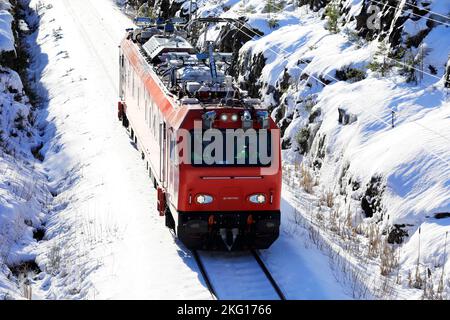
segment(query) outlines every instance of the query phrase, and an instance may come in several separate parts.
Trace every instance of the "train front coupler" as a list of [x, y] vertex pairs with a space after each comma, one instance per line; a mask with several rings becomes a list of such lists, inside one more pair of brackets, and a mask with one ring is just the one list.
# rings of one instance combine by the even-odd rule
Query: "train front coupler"
[[234, 245], [239, 234], [239, 230], [238, 228], [234, 228], [230, 229], [221, 228], [219, 231], [220, 236], [223, 242], [229, 251], [231, 251]]

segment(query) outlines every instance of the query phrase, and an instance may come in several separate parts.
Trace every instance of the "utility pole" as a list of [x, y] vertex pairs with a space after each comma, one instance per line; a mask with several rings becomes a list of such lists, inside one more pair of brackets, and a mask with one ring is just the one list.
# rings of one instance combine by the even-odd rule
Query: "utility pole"
[[423, 80], [424, 62], [424, 56], [423, 41], [420, 46], [420, 56], [419, 54], [420, 62], [420, 66], [421, 70], [420, 75], [420, 82], [424, 81]]
[[450, 88], [450, 53], [448, 56], [448, 61], [446, 67], [444, 79], [444, 85], [446, 88]]

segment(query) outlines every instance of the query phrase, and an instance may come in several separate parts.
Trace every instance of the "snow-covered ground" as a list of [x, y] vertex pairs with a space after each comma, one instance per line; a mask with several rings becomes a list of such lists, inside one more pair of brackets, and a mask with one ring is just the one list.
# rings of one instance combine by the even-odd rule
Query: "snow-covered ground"
[[[267, 9], [267, 2], [254, 0], [217, 2], [204, 0], [199, 10], [199, 16], [218, 15], [232, 17], [245, 16], [249, 24], [264, 33], [263, 38], [251, 33], [253, 40], [246, 43], [240, 51], [239, 81], [244, 84], [256, 78], [257, 88], [265, 103], [274, 108], [273, 114], [284, 131], [284, 161], [292, 167], [287, 177], [297, 176], [297, 181], [293, 181], [294, 188], [302, 188], [298, 183], [310, 174], [313, 181], [311, 191], [315, 196], [297, 194], [301, 198], [317, 204], [328, 194], [333, 198], [331, 211], [315, 204], [308, 215], [305, 209], [299, 211], [307, 220], [322, 216], [327, 220], [331, 218], [343, 224], [350, 217], [349, 230], [376, 228], [376, 236], [370, 236], [370, 231], [362, 231], [367, 237], [352, 236], [351, 240], [335, 249], [346, 251], [345, 245], [363, 245], [353, 256], [370, 256], [370, 261], [355, 259], [353, 265], [367, 265], [362, 273], [372, 280], [371, 275], [380, 272], [380, 264], [386, 263], [386, 252], [395, 251], [395, 257], [390, 257], [392, 265], [385, 278], [376, 280], [381, 286], [384, 280], [396, 283], [391, 294], [411, 298], [429, 298], [448, 297], [450, 270], [447, 235], [450, 230], [448, 220], [435, 218], [436, 213], [450, 213], [450, 105], [448, 88], [444, 88], [444, 76], [450, 50], [450, 32], [450, 3], [439, 1], [418, 1], [409, 6], [406, 1], [398, 3], [395, 16], [408, 18], [401, 26], [397, 43], [392, 46], [392, 50], [407, 50], [403, 58], [387, 57], [380, 37], [371, 41], [357, 36], [361, 29], [359, 14], [367, 1], [338, 0], [334, 2], [346, 9], [337, 22], [338, 32], [331, 32], [328, 27], [328, 18], [323, 19], [325, 9], [311, 9], [321, 4], [308, 1], [300, 8], [291, 1], [272, 1], [271, 14]], [[384, 56], [388, 69], [384, 74], [374, 70], [370, 64], [377, 61], [377, 56]], [[377, 245], [375, 255], [370, 248], [375, 237], [377, 242], [404, 240], [403, 245]], [[342, 124], [338, 122], [338, 108], [350, 115], [350, 123]], [[420, 16], [415, 11], [423, 6], [434, 12]], [[333, 227], [325, 223], [322, 232], [333, 234]], [[219, 35], [216, 28], [209, 31], [209, 38]], [[391, 23], [393, 17], [382, 18], [382, 23]], [[407, 82], [408, 71], [417, 81]], [[395, 37], [395, 28], [388, 31], [388, 35]], [[392, 112], [396, 114], [393, 128], [391, 122]], [[418, 42], [420, 46], [407, 45], [413, 41]], [[405, 70], [405, 66], [412, 64], [414, 69]], [[370, 204], [362, 211], [365, 199]], [[337, 241], [333, 239], [328, 243], [333, 246]], [[299, 171], [303, 165], [305, 174]]]
[[[450, 46], [448, 26], [436, 26], [425, 37], [423, 43], [425, 73], [418, 83], [406, 83], [399, 65], [393, 66], [386, 77], [366, 68], [380, 49], [379, 42], [362, 40], [354, 34], [355, 23], [353, 19], [339, 32], [331, 34], [320, 14], [304, 6], [299, 8], [291, 1], [274, 1], [274, 6], [284, 5], [268, 14], [264, 1], [250, 0], [200, 0], [199, 15], [247, 16], [249, 24], [265, 34], [245, 44], [240, 53], [240, 81], [246, 82], [250, 74], [259, 68], [259, 91], [265, 103], [274, 108], [273, 114], [285, 131], [285, 178], [281, 237], [262, 257], [288, 299], [434, 298], [442, 283], [441, 298], [448, 294], [450, 269], [446, 247], [446, 232], [450, 231], [449, 219], [435, 219], [433, 214], [450, 212], [450, 125], [450, 106], [443, 78]], [[38, 10], [40, 26], [27, 40], [33, 50], [30, 74], [41, 79], [37, 88], [46, 102], [39, 111], [36, 125], [26, 124], [30, 132], [16, 129], [19, 110], [27, 115], [31, 107], [26, 97], [16, 97], [23, 87], [14, 71], [1, 69], [1, 103], [11, 105], [0, 117], [0, 130], [12, 132], [7, 141], [10, 154], [0, 153], [0, 250], [0, 296], [20, 298], [22, 291], [10, 269], [26, 261], [36, 261], [39, 269], [31, 284], [34, 299], [211, 299], [192, 255], [174, 239], [155, 210], [156, 197], [139, 154], [116, 119], [118, 76], [118, 45], [130, 21], [111, 0], [32, 0], [30, 6]], [[259, 277], [240, 283], [254, 265], [242, 258], [208, 255], [208, 266], [218, 272], [213, 282], [225, 291], [225, 298], [266, 298], [273, 294]], [[4, 50], [11, 50], [11, 18], [7, 1], [0, 3], [0, 44]], [[414, 22], [405, 22], [403, 37], [407, 39], [426, 27], [424, 19]], [[401, 246], [386, 244], [395, 225], [407, 233]], [[356, 16], [363, 1], [340, 0], [349, 10], [345, 17]], [[359, 78], [338, 81], [336, 72], [351, 68]], [[33, 157], [31, 150], [41, 141], [46, 142], [40, 153], [46, 157], [42, 164]], [[431, 9], [447, 15], [450, 6], [433, 0]], [[338, 123], [338, 108], [344, 109], [352, 121], [346, 125]], [[373, 201], [373, 217], [366, 217], [361, 200]], [[47, 229], [43, 241], [33, 238], [33, 233], [42, 225]], [[220, 33], [213, 27], [207, 36], [212, 39]], [[390, 127], [392, 110], [396, 114], [395, 127]], [[255, 62], [261, 54], [265, 61], [262, 65]]]
[[[55, 199], [55, 209], [47, 221], [47, 241], [39, 248], [40, 252], [37, 259], [39, 265], [53, 264], [47, 253], [58, 250], [59, 268], [41, 282], [42, 298], [86, 298], [90, 299], [119, 298], [208, 298], [209, 294], [199, 280], [199, 276], [188, 253], [176, 244], [155, 211], [155, 195], [140, 158], [117, 121], [116, 112], [118, 72], [117, 68], [118, 44], [130, 22], [108, 1], [66, 1], [57, 2], [47, 1], [53, 7], [43, 7], [40, 13], [42, 17], [37, 41], [47, 59], [42, 82], [49, 92], [48, 117], [55, 129], [46, 131], [50, 142], [46, 146], [46, 160], [44, 164], [52, 186], [58, 195]], [[56, 29], [59, 36], [53, 37]]]
[[[34, 126], [36, 114], [35, 110], [26, 94], [23, 81], [18, 73], [20, 66], [13, 61], [14, 57], [23, 54], [21, 50], [15, 50], [21, 45], [15, 41], [12, 23], [14, 19], [12, 15], [12, 7], [9, 1], [0, 1], [0, 54], [1, 58], [0, 67], [0, 299], [19, 297], [22, 293], [11, 279], [20, 273], [24, 274], [35, 268], [34, 264], [23, 264], [23, 262], [33, 261], [36, 255], [37, 241], [45, 215], [47, 199], [51, 197], [46, 185], [45, 175], [39, 171], [40, 163], [35, 159], [39, 157], [40, 138], [38, 128]], [[21, 284], [24, 279], [17, 279]]]
[[[175, 240], [155, 210], [156, 196], [139, 155], [117, 119], [116, 110], [118, 79], [118, 46], [126, 28], [133, 25], [110, 0], [53, 1], [49, 0], [30, 2], [31, 8], [38, 8], [40, 23], [38, 30], [30, 37], [30, 43], [36, 42], [32, 57], [31, 73], [40, 75], [40, 93], [49, 99], [40, 112], [39, 125], [46, 125], [42, 139], [46, 142], [41, 152], [45, 157], [44, 163], [35, 165], [35, 173], [23, 174], [28, 179], [42, 178], [44, 189], [40, 194], [50, 195], [40, 212], [46, 231], [44, 239], [27, 247], [29, 255], [18, 260], [35, 259], [40, 270], [31, 285], [34, 299], [211, 299], [192, 255]], [[337, 283], [340, 271], [331, 269], [328, 259], [320, 250], [306, 245], [309, 237], [304, 233], [297, 234], [287, 225], [277, 244], [262, 255], [289, 299], [347, 299], [352, 297], [350, 289]], [[264, 291], [256, 293], [254, 287], [233, 277], [236, 265], [215, 257], [212, 261], [217, 274], [227, 274], [226, 281], [234, 281], [234, 293], [227, 293], [226, 298], [255, 298], [267, 297]], [[14, 277], [0, 279], [0, 290], [20, 299], [20, 291], [14, 287]], [[0, 207], [1, 213], [10, 219], [11, 214]], [[10, 187], [2, 185], [2, 191], [10, 192]], [[20, 207], [12, 203], [14, 210]]]

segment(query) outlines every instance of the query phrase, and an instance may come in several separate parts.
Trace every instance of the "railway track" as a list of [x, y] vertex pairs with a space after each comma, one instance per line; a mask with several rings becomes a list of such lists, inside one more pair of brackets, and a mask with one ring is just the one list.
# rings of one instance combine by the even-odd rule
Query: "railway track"
[[[260, 299], [276, 300], [274, 299], [286, 300], [286, 296], [278, 285], [265, 264], [257, 250], [251, 250], [248, 254], [238, 254], [234, 256], [230, 253], [224, 254], [210, 253], [206, 252], [202, 255], [197, 251], [193, 251], [193, 256], [198, 266], [207, 287], [211, 294], [212, 298], [216, 300], [225, 299], [254, 299], [252, 292], [260, 294], [264, 293]], [[242, 287], [242, 290], [249, 292], [241, 292], [240, 288], [245, 280], [248, 282], [247, 287]], [[227, 277], [220, 279], [227, 272], [232, 273], [232, 277]], [[234, 288], [237, 284], [237, 293], [230, 292], [230, 288]], [[217, 269], [214, 265], [220, 266], [224, 266], [226, 270]], [[253, 268], [248, 266], [253, 264]], [[207, 265], [211, 265], [210, 269]]]
[[276, 292], [281, 300], [286, 300], [286, 298], [284, 294], [279, 286], [276, 282], [275, 280], [261, 258], [258, 251], [256, 250], [252, 250], [251, 252], [261, 269], [262, 270]]
[[200, 257], [198, 251], [195, 251], [194, 249], [193, 253], [194, 259], [195, 259], [203, 278], [207, 287], [211, 294], [213, 299], [216, 300], [218, 299], [214, 287], [213, 287], [209, 277], [204, 266], [203, 262]]

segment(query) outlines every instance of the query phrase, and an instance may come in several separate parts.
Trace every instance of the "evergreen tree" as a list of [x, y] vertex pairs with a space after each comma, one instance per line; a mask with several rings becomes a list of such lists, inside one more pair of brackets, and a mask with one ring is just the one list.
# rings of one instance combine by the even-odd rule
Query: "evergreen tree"
[[377, 51], [375, 53], [372, 61], [368, 66], [369, 69], [375, 72], [379, 72], [383, 77], [387, 75], [388, 71], [392, 68], [392, 64], [390, 62], [389, 56], [390, 50], [386, 43], [387, 42], [382, 41], [378, 45]]
[[331, 3], [326, 7], [325, 12], [325, 14], [327, 18], [327, 26], [328, 30], [334, 33], [338, 33], [340, 31], [338, 27], [338, 21], [340, 16], [340, 12], [338, 7], [335, 3]]

